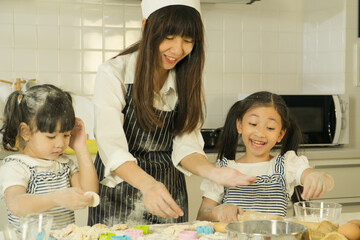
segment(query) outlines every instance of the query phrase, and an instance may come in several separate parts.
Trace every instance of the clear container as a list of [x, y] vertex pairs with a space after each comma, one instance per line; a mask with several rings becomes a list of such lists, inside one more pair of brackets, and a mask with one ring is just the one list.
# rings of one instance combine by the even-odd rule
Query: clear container
[[338, 223], [339, 221], [342, 209], [342, 205], [338, 203], [332, 202], [309, 201], [301, 201], [294, 204], [294, 208], [296, 220], [306, 222], [315, 222], [319, 223], [325, 220], [329, 221], [333, 223]]

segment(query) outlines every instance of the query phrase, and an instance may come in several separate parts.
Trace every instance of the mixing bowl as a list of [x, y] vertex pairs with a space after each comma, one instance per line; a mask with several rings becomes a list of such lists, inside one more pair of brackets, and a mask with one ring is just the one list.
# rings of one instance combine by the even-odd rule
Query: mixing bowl
[[249, 240], [247, 239], [256, 240], [298, 240], [307, 239], [308, 235], [307, 227], [303, 225], [298, 223], [285, 221], [275, 220], [245, 220], [242, 221], [230, 223], [225, 227], [227, 231], [227, 239], [234, 240]]
[[294, 206], [295, 216], [298, 221], [311, 222], [320, 222], [326, 220], [334, 223], [338, 223], [341, 214], [342, 206], [341, 204], [333, 202], [308, 201], [302, 201], [294, 204]]

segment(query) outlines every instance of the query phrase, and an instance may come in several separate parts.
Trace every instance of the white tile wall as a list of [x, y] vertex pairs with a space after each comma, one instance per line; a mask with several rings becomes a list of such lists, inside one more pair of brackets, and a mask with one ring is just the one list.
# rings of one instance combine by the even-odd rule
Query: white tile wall
[[[206, 35], [205, 91], [207, 104], [207, 119], [204, 127], [212, 128], [221, 126], [229, 108], [237, 98], [238, 93], [249, 93], [260, 90], [267, 90], [279, 93], [343, 93], [345, 89], [345, 0], [319, 0], [315, 3], [311, 0], [262, 0], [251, 5], [235, 4], [202, 4], [202, 15], [204, 20]], [[141, 12], [139, 0], [31, 0], [0, 0], [0, 79], [13, 80], [18, 77], [27, 78], [37, 78], [39, 83], [52, 83], [81, 95], [92, 97], [96, 70], [99, 65], [139, 39], [141, 34]]]

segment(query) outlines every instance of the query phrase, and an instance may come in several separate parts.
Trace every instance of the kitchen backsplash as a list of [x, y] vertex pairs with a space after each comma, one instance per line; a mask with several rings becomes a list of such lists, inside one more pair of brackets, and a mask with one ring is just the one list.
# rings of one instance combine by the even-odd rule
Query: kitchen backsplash
[[[204, 127], [213, 128], [221, 126], [228, 110], [240, 93], [245, 94], [260, 90], [270, 90], [281, 94], [302, 93], [345, 93], [345, 13], [344, 0], [263, 0], [250, 5], [238, 4], [202, 4], [202, 16], [204, 20], [206, 37], [205, 92], [207, 107], [207, 119]], [[77, 94], [91, 98], [97, 69], [99, 65], [139, 39], [141, 34], [141, 16], [140, 1], [102, 0], [0, 0], [0, 79], [13, 81], [17, 76], [25, 79], [36, 78], [38, 83], [52, 83]], [[0, 104], [0, 111], [4, 107]]]

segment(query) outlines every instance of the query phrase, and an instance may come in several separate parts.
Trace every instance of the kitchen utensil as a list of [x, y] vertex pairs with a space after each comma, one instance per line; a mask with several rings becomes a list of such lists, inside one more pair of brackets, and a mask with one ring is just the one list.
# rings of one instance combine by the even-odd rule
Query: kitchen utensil
[[49, 234], [52, 226], [53, 218], [53, 217], [47, 214], [34, 214], [23, 218], [20, 218], [20, 224], [21, 240], [48, 240], [49, 238]]
[[235, 222], [230, 223], [225, 227], [227, 231], [227, 239], [232, 240], [249, 240], [247, 239], [256, 240], [300, 240], [304, 239], [308, 236], [307, 227], [303, 225], [298, 223], [285, 221], [275, 220], [247, 220], [243, 221]]
[[338, 223], [341, 213], [342, 209], [342, 205], [338, 203], [333, 202], [317, 201], [301, 201], [294, 204], [294, 206], [295, 216], [298, 221], [311, 222], [320, 222], [324, 220], [326, 220], [334, 223]]

